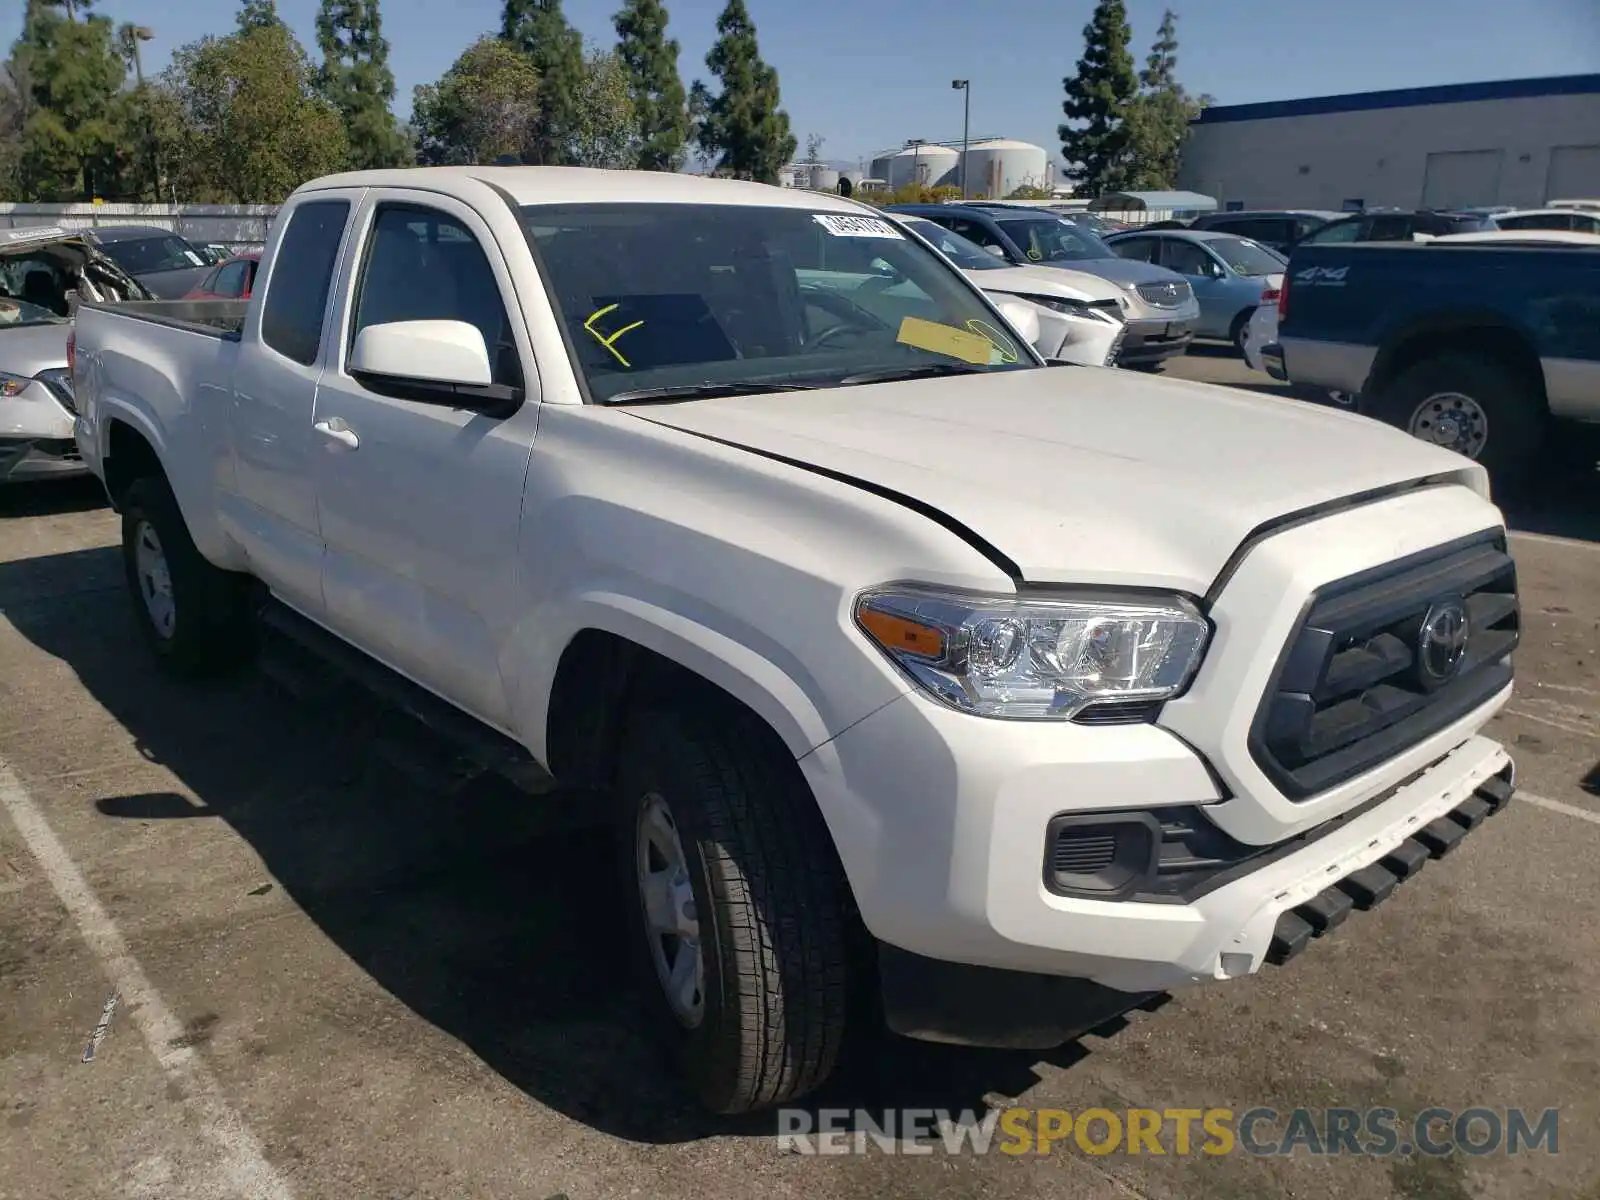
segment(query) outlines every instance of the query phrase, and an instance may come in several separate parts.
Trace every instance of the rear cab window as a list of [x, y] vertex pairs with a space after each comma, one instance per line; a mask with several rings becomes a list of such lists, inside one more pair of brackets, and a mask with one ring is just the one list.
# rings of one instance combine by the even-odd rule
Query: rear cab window
[[294, 207], [277, 249], [262, 308], [261, 340], [275, 351], [307, 367], [317, 361], [329, 293], [351, 207], [348, 199], [308, 200]]

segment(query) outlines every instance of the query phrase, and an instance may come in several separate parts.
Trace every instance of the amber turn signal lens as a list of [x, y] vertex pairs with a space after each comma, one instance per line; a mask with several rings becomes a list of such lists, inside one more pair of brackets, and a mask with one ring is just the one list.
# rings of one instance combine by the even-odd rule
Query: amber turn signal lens
[[934, 660], [942, 659], [945, 651], [944, 635], [939, 629], [898, 616], [869, 608], [862, 608], [858, 614], [858, 619], [863, 628], [887, 650], [911, 653]]

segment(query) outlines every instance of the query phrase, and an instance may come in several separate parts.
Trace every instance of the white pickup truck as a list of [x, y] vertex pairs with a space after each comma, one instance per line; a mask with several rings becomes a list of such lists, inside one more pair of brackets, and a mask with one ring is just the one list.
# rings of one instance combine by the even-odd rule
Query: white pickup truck
[[249, 302], [81, 304], [76, 331], [77, 440], [122, 517], [128, 581], [147, 641], [172, 669], [196, 673], [241, 663], [266, 631], [339, 664], [499, 765], [553, 776], [542, 802], [590, 805], [614, 826], [649, 1008], [705, 1105], [728, 1113], [786, 1102], [829, 1076], [847, 1024], [880, 1010], [892, 1031], [921, 1039], [1034, 1049], [1057, 1045], [1184, 984], [1239, 978], [1284, 961], [1447, 851], [1512, 796], [1513, 763], [1480, 729], [1510, 695], [1520, 607], [1504, 527], [1479, 466], [1366, 418], [1207, 386], [1043, 362], [963, 273], [897, 222], [842, 198], [733, 181], [571, 169], [468, 167], [336, 175], [302, 186], [282, 208]]

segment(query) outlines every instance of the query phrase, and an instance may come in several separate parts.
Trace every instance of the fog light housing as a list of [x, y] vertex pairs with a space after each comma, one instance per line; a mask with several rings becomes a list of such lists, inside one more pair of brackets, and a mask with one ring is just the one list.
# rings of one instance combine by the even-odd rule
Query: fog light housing
[[1047, 826], [1044, 865], [1045, 888], [1058, 895], [1103, 900], [1120, 900], [1132, 894], [1156, 874], [1162, 838], [1161, 824], [1152, 813], [1117, 812], [1065, 814], [1053, 818]]

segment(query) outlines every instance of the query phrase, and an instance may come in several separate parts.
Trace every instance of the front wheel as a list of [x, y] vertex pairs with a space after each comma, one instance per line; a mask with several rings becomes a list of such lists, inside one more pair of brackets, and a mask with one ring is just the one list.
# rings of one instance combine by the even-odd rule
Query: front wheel
[[737, 1114], [781, 1104], [812, 1091], [833, 1072], [845, 1028], [849, 904], [833, 845], [803, 779], [779, 746], [735, 714], [647, 712], [631, 720], [618, 783], [621, 855], [633, 894], [632, 943], [655, 1026], [698, 1099], [715, 1114]]
[[124, 572], [140, 630], [162, 667], [176, 675], [192, 677], [224, 673], [248, 658], [253, 645], [244, 578], [209, 564], [196, 548], [170, 489], [163, 478], [149, 477], [134, 481], [122, 499]]

